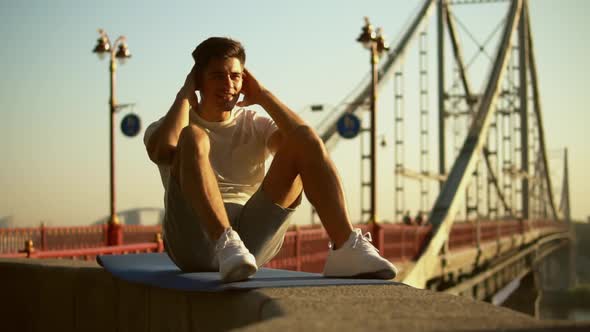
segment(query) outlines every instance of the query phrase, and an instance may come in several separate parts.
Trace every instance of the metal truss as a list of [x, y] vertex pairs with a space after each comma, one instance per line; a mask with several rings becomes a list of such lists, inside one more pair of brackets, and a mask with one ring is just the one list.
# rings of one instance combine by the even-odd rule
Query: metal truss
[[[397, 43], [389, 52], [382, 62], [378, 71], [378, 88], [382, 88], [387, 78], [403, 57], [409, 45], [417, 34], [420, 26], [430, 15], [436, 0], [424, 0], [420, 6], [416, 16], [412, 19], [410, 24]], [[365, 104], [370, 97], [371, 89], [371, 84], [363, 84], [356, 89], [342, 102], [332, 110], [320, 124], [316, 128], [320, 136], [325, 143], [328, 149], [332, 148], [337, 142], [339, 138], [336, 125], [337, 120], [344, 114], [348, 112], [354, 113], [358, 111], [361, 105]]]
[[[479, 221], [481, 214], [493, 219], [509, 217], [527, 219], [542, 218], [550, 215], [555, 219], [560, 218], [555, 206], [547, 156], [536, 67], [534, 55], [527, 0], [510, 0], [508, 12], [483, 43], [479, 43], [472, 34], [466, 33], [480, 47], [480, 51], [465, 62], [457, 35], [457, 27], [467, 30], [450, 10], [450, 5], [501, 2], [497, 1], [466, 1], [424, 0], [399, 40], [379, 66], [379, 89], [390, 76], [394, 79], [395, 152], [394, 201], [395, 219], [399, 220], [405, 208], [404, 197], [404, 176], [420, 181], [420, 210], [424, 210], [428, 200], [427, 181], [438, 180], [442, 187], [428, 218], [433, 233], [421, 256], [404, 281], [416, 286], [423, 287], [446, 241], [461, 204], [462, 194], [467, 192], [466, 217], [473, 213]], [[420, 171], [407, 170], [403, 157], [404, 143], [403, 79], [400, 68], [402, 59], [410, 43], [418, 35], [420, 39], [420, 102]], [[428, 90], [428, 72], [423, 61], [427, 54], [422, 42], [426, 35], [420, 32], [420, 27], [429, 18], [434, 4], [438, 4], [438, 50], [439, 174], [432, 174], [428, 169]], [[371, 85], [364, 81], [332, 111], [316, 129], [329, 149], [338, 141], [336, 122], [346, 112], [354, 113], [362, 108], [370, 96]], [[462, 140], [456, 151], [456, 156], [448, 174], [446, 170], [446, 128], [445, 117], [466, 118], [460, 134]], [[492, 63], [489, 75], [481, 92], [475, 93], [470, 83], [467, 70], [480, 54], [487, 56]], [[445, 91], [444, 44], [443, 30], [446, 25], [456, 65], [456, 77], [449, 94]], [[493, 56], [484, 48], [500, 30], [500, 42]], [[486, 212], [483, 206], [483, 195], [487, 197]], [[566, 212], [563, 203], [560, 210]]]
[[394, 74], [394, 160], [394, 222], [399, 222], [402, 220], [405, 209], [405, 188], [404, 184], [405, 180], [402, 175], [405, 170], [405, 159], [404, 140], [405, 136], [404, 127], [404, 88], [403, 65], [400, 64]]
[[369, 125], [370, 121], [370, 109], [365, 109], [361, 114], [361, 120], [360, 141], [361, 157], [360, 161], [361, 165], [360, 192], [360, 221], [368, 221], [371, 217], [371, 205], [370, 194], [371, 186], [374, 185], [371, 181], [371, 148], [370, 144], [371, 138], [371, 130]]
[[[458, 210], [460, 192], [464, 191], [472, 179], [472, 174], [477, 168], [477, 162], [482, 153], [488, 167], [488, 182], [496, 187], [498, 196], [503, 203], [507, 214], [525, 216], [529, 214], [528, 208], [530, 183], [529, 164], [529, 146], [528, 78], [526, 74], [530, 74], [533, 106], [536, 131], [536, 148], [538, 159], [535, 165], [535, 178], [541, 179], [534, 187], [539, 210], [535, 214], [546, 217], [551, 214], [555, 220], [558, 216], [553, 198], [541, 110], [529, 15], [526, 0], [513, 0], [506, 18], [500, 46], [497, 51], [487, 84], [476, 105], [477, 111], [464, 142], [431, 213], [429, 220], [433, 227], [433, 235], [422, 254], [404, 281], [414, 286], [423, 287], [436, 264], [438, 256], [446, 241]], [[502, 156], [502, 177], [501, 182], [495, 177], [489, 157], [492, 153], [497, 164]], [[495, 144], [494, 151], [490, 151], [490, 132], [494, 132], [497, 139], [501, 136], [501, 141]], [[460, 78], [467, 88], [464, 71], [460, 63], [459, 68]], [[518, 49], [510, 45], [518, 33], [519, 44]], [[492, 204], [488, 196], [488, 213]], [[521, 178], [521, 183], [515, 183], [517, 178]], [[452, 16], [447, 10], [447, 18]]]
[[419, 132], [419, 142], [420, 156], [419, 155], [420, 173], [425, 176], [419, 179], [420, 189], [420, 202], [418, 215], [426, 214], [430, 208], [430, 182], [426, 177], [430, 172], [429, 147], [429, 82], [428, 59], [428, 25], [426, 21], [420, 34], [419, 43]]
[[432, 226], [432, 236], [425, 250], [412, 269], [406, 277], [405, 282], [418, 287], [424, 287], [428, 278], [436, 266], [438, 255], [447, 239], [460, 203], [458, 193], [464, 191], [470, 179], [486, 141], [491, 121], [500, 91], [501, 83], [504, 76], [509, 58], [509, 46], [514, 32], [518, 26], [519, 20], [523, 6], [523, 0], [514, 0], [511, 4], [502, 36], [501, 44], [498, 48], [494, 63], [488, 81], [481, 99], [478, 105], [476, 114], [460, 152], [453, 165], [437, 199], [429, 219]]

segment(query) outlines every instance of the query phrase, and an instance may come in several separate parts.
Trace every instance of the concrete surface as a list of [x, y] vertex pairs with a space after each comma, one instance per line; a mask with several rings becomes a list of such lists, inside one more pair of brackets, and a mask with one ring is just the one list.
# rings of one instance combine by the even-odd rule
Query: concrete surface
[[128, 283], [114, 278], [95, 263], [60, 260], [0, 259], [0, 313], [1, 331], [210, 331], [234, 329], [249, 331], [293, 331], [297, 330], [348, 331], [488, 331], [496, 330], [513, 331], [575, 331], [590, 330], [590, 324], [574, 324], [570, 322], [540, 321], [529, 316], [489, 304], [451, 295], [416, 289], [402, 284], [382, 286], [342, 286], [264, 289], [252, 291], [235, 291], [220, 293], [179, 292]]

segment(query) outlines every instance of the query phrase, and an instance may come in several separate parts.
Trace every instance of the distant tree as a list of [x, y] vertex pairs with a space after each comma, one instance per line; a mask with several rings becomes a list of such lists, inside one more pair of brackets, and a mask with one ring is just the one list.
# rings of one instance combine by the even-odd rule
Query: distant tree
[[7, 228], [16, 227], [14, 220], [14, 217], [11, 215], [8, 216], [0, 217], [0, 228]]

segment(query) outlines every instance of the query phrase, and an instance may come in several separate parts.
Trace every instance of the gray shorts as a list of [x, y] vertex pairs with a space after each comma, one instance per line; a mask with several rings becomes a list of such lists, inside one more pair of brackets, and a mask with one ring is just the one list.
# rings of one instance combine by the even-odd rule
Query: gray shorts
[[[166, 200], [166, 209], [163, 223], [165, 247], [168, 255], [181, 270], [186, 272], [207, 271], [218, 271], [218, 266], [215, 260], [215, 242], [210, 239], [196, 214], [185, 199], [176, 179], [170, 175]], [[289, 218], [294, 212], [294, 208], [284, 208], [273, 202], [260, 188], [244, 205], [232, 203], [224, 203], [231, 226], [239, 235], [247, 248], [255, 256], [258, 266], [262, 266], [272, 259], [279, 251], [282, 245], [285, 234], [289, 226]], [[294, 205], [299, 205], [301, 200], [300, 196]]]

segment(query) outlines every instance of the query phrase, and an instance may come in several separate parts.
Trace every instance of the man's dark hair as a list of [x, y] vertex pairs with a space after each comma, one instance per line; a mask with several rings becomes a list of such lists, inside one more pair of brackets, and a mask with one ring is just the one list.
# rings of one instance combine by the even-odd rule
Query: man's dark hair
[[234, 57], [240, 61], [242, 65], [245, 65], [246, 56], [245, 51], [241, 43], [233, 39], [222, 37], [211, 37], [200, 43], [191, 54], [195, 62], [196, 67], [204, 69], [207, 66], [210, 60], [215, 58], [226, 59]]

